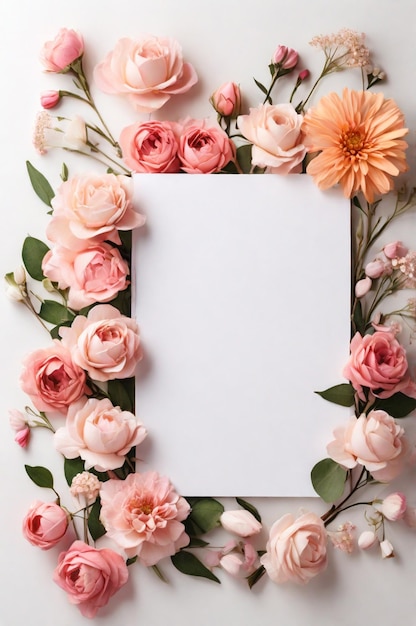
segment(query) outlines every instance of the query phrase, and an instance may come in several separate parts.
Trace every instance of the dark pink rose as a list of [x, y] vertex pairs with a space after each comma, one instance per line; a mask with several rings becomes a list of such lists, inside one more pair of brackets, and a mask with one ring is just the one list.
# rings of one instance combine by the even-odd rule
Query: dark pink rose
[[180, 168], [179, 160], [177, 155], [178, 151], [178, 143], [174, 131], [175, 124], [170, 122], [161, 122], [156, 120], [152, 120], [147, 122], [138, 122], [123, 129], [119, 138], [119, 142], [123, 155], [123, 159], [127, 166], [135, 172], [158, 173], [172, 173], [179, 172]]
[[31, 506], [23, 521], [23, 533], [27, 540], [33, 545], [39, 547], [44, 550], [48, 550], [57, 544], [64, 536], [68, 527], [68, 514], [58, 505], [54, 503], [46, 503], [39, 501], [35, 501]]
[[83, 55], [84, 49], [84, 45], [82, 36], [74, 30], [65, 28], [61, 28], [54, 40], [46, 42], [42, 48], [40, 57], [46, 71], [58, 73], [67, 70], [71, 63]]

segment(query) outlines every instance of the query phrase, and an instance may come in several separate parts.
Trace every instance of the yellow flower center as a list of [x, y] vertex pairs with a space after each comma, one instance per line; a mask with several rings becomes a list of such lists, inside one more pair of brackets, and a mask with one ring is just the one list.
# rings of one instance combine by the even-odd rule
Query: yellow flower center
[[359, 157], [361, 152], [364, 147], [365, 143], [365, 137], [363, 137], [360, 131], [356, 129], [349, 129], [343, 129], [340, 136], [340, 146], [345, 156], [352, 157]]

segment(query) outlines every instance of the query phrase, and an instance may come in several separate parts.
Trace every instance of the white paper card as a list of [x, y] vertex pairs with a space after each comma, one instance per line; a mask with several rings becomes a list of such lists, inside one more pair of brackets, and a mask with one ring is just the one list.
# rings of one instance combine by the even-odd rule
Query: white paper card
[[134, 244], [134, 312], [140, 326], [146, 357], [137, 370], [136, 411], [150, 432], [147, 443], [140, 446], [141, 470], [152, 468], [169, 477], [181, 493], [190, 496], [314, 496], [310, 481], [310, 469], [323, 456], [334, 426], [346, 419], [345, 409], [329, 403], [313, 393], [341, 382], [341, 370], [348, 356], [349, 332], [350, 231], [349, 204], [338, 191], [320, 192], [308, 175], [138, 175], [134, 176], [136, 208], [147, 216], [147, 225], [136, 233]]

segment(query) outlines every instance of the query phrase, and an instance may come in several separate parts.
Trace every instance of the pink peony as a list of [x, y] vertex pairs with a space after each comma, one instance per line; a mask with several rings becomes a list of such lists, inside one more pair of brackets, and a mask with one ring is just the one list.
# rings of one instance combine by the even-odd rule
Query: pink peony
[[181, 164], [181, 169], [186, 172], [192, 174], [206, 174], [218, 172], [234, 159], [234, 146], [224, 131], [216, 124], [211, 123], [206, 120], [200, 120], [188, 119], [183, 122], [180, 130], [179, 141], [179, 157]]
[[172, 173], [179, 172], [180, 166], [179, 160], [177, 155], [178, 149], [178, 143], [174, 132], [175, 124], [171, 122], [162, 122], [155, 120], [151, 120], [146, 122], [138, 122], [123, 129], [119, 138], [119, 142], [123, 155], [123, 159], [127, 166], [135, 172], [160, 173]]
[[239, 86], [233, 82], [227, 82], [222, 85], [211, 95], [210, 100], [211, 103], [216, 112], [221, 116], [230, 118], [234, 118], [239, 115], [241, 106], [241, 95]]
[[44, 550], [48, 550], [54, 546], [62, 539], [66, 532], [68, 527], [68, 516], [65, 510], [55, 503], [46, 503], [39, 501], [35, 501], [31, 506], [23, 521], [23, 533], [27, 540], [33, 545], [39, 547]]
[[184, 93], [190, 89], [198, 80], [194, 68], [188, 63], [183, 62], [182, 51], [179, 43], [172, 39], [150, 36], [137, 41], [127, 38], [123, 38], [118, 41], [113, 51], [107, 55], [103, 62], [96, 66], [94, 73], [94, 78], [97, 86], [106, 93], [125, 95], [138, 112], [151, 112], [161, 108], [168, 101], [172, 95]]
[[102, 508], [100, 518], [107, 531], [108, 535], [130, 558], [137, 555], [145, 567], [154, 565], [163, 558], [174, 554], [190, 542], [182, 523], [191, 511], [187, 501], [175, 492], [168, 478], [159, 476], [156, 472], [141, 473], [129, 474], [124, 481], [111, 479], [103, 484], [100, 492]]
[[323, 521], [313, 513], [305, 513], [296, 519], [290, 514], [285, 515], [275, 522], [271, 528], [266, 548], [266, 552], [260, 560], [270, 578], [277, 583], [292, 582], [306, 584], [315, 576], [324, 570], [327, 564], [327, 536]]
[[37, 350], [27, 355], [23, 362], [23, 369], [20, 379], [21, 389], [28, 394], [36, 408], [40, 411], [57, 411], [63, 414], [67, 413], [68, 406], [89, 392], [86, 382], [86, 375], [82, 368], [72, 360], [71, 351], [58, 340], [54, 340], [51, 346]]
[[126, 276], [130, 273], [128, 263], [122, 258], [118, 249], [108, 243], [98, 243], [78, 251], [70, 250], [59, 245], [47, 252], [42, 261], [42, 268], [44, 275], [52, 281], [57, 283], [60, 290], [69, 288], [68, 297], [68, 307], [77, 310], [97, 302], [108, 302], [114, 298], [118, 292], [126, 289], [129, 283]]
[[307, 151], [303, 143], [303, 137], [301, 130], [303, 116], [297, 113], [291, 104], [263, 105], [250, 109], [249, 115], [242, 115], [237, 118], [237, 123], [242, 135], [253, 144], [252, 153], [252, 165], [267, 169], [269, 172], [278, 174], [299, 173], [301, 169], [301, 165]]
[[58, 429], [54, 436], [54, 442], [56, 449], [69, 459], [80, 457], [84, 460], [86, 469], [94, 468], [101, 472], [119, 468], [124, 464], [125, 456], [131, 448], [141, 443], [146, 436], [147, 432], [143, 425], [132, 413], [113, 406], [110, 400], [106, 398], [101, 400], [92, 398], [87, 400], [74, 403], [69, 408], [64, 427]]
[[71, 352], [74, 362], [80, 367], [87, 371], [91, 379], [103, 382], [114, 379], [122, 379], [134, 376], [136, 366], [142, 355], [138, 325], [133, 319], [123, 315], [113, 305], [103, 304], [94, 307], [90, 310], [87, 317], [79, 315], [74, 319], [71, 327], [61, 327], [59, 331], [62, 338], [62, 344]]
[[124, 559], [111, 549], [102, 549], [98, 550], [77, 539], [72, 545], [68, 551], [60, 554], [58, 564], [54, 572], [53, 580], [67, 593], [69, 602], [78, 606], [83, 616], [93, 618], [99, 609], [107, 604], [109, 600], [128, 580], [128, 570]]
[[67, 71], [72, 63], [83, 55], [84, 49], [84, 44], [82, 36], [74, 30], [65, 28], [61, 28], [54, 40], [46, 42], [41, 50], [40, 59], [46, 71], [59, 73]]

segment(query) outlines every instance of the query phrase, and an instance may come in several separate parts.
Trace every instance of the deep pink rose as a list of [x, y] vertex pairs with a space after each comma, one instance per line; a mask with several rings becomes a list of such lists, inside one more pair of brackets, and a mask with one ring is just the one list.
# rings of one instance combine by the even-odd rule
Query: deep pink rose
[[98, 175], [94, 174], [86, 174], [72, 177], [61, 185], [52, 201], [53, 211], [53, 216], [47, 227], [46, 233], [49, 240], [56, 242], [69, 249], [79, 250], [84, 249], [86, 240], [91, 240], [95, 243], [106, 240], [118, 244], [122, 243], [117, 230], [130, 230], [143, 225], [145, 218], [134, 210], [132, 201], [133, 193], [133, 183], [130, 177], [111, 174]]
[[187, 173], [196, 174], [206, 174], [218, 172], [230, 162], [234, 157], [234, 146], [224, 131], [217, 125], [206, 120], [198, 120], [190, 119], [183, 122], [180, 130], [179, 143], [179, 158], [181, 162], [181, 169]]
[[323, 521], [313, 513], [305, 513], [296, 519], [290, 514], [285, 515], [275, 522], [271, 528], [266, 548], [266, 552], [260, 560], [270, 578], [277, 583], [292, 582], [305, 584], [326, 568], [327, 562], [327, 536]]
[[106, 93], [125, 95], [137, 111], [152, 112], [162, 107], [172, 95], [186, 92], [198, 81], [197, 76], [191, 64], [183, 62], [182, 51], [179, 43], [172, 39], [150, 36], [137, 41], [127, 38], [123, 38], [118, 41], [113, 51], [108, 54], [102, 63], [96, 66], [94, 73], [94, 78], [97, 86]]
[[40, 58], [43, 65], [48, 72], [62, 72], [68, 69], [71, 63], [83, 55], [84, 49], [84, 45], [82, 36], [74, 30], [65, 28], [61, 28], [54, 40], [45, 43], [41, 51]]
[[119, 310], [111, 305], [101, 304], [90, 309], [87, 317], [79, 315], [74, 319], [71, 327], [61, 327], [59, 331], [64, 346], [71, 352], [74, 362], [86, 371], [93, 380], [104, 381], [127, 378], [133, 376], [138, 362], [142, 357], [142, 351], [138, 326], [135, 320], [121, 314]]
[[190, 513], [190, 507], [186, 500], [175, 492], [168, 478], [159, 476], [156, 472], [129, 474], [124, 481], [112, 479], [103, 483], [100, 494], [102, 507], [100, 518], [110, 537], [124, 550], [128, 557], [138, 556], [141, 562], [146, 566], [154, 565], [164, 557], [173, 555], [181, 548], [189, 544], [189, 538], [182, 523]]
[[129, 272], [128, 263], [122, 258], [118, 249], [107, 243], [103, 242], [92, 245], [83, 250], [76, 251], [65, 248], [61, 246], [57, 246], [47, 252], [42, 261], [42, 268], [44, 275], [52, 281], [57, 283], [60, 290], [69, 288], [67, 305], [74, 310], [79, 310], [96, 302], [108, 302], [114, 298], [118, 292], [126, 289], [129, 283], [127, 279]]
[[39, 547], [44, 550], [48, 550], [57, 544], [64, 536], [68, 527], [68, 514], [58, 505], [54, 503], [47, 503], [39, 501], [35, 501], [31, 506], [23, 521], [23, 533], [27, 540], [33, 545]]
[[40, 97], [41, 105], [44, 109], [50, 109], [55, 107], [59, 102], [61, 98], [59, 91], [53, 90], [49, 90], [43, 92]]
[[54, 436], [54, 442], [56, 449], [69, 459], [80, 457], [84, 460], [86, 469], [94, 468], [101, 472], [120, 468], [124, 464], [125, 456], [131, 448], [141, 443], [145, 439], [147, 433], [142, 423], [131, 413], [114, 406], [108, 398], [102, 399], [91, 398], [87, 400], [74, 403], [69, 408], [64, 427], [58, 429]]
[[210, 101], [216, 112], [223, 117], [235, 118], [239, 115], [241, 106], [241, 95], [239, 86], [233, 82], [227, 82], [220, 86], [211, 96]]
[[86, 382], [86, 375], [82, 368], [73, 362], [71, 351], [58, 340], [54, 340], [49, 347], [37, 350], [27, 355], [23, 362], [23, 369], [20, 379], [21, 389], [29, 395], [36, 408], [40, 411], [57, 411], [65, 415], [69, 405], [89, 392]]
[[343, 375], [350, 380], [360, 399], [365, 401], [364, 387], [370, 389], [376, 397], [387, 398], [398, 392], [401, 392], [416, 399], [416, 386], [410, 377], [405, 349], [401, 346], [395, 337], [395, 328], [384, 327], [386, 329], [362, 336], [357, 332], [351, 341], [350, 348], [350, 357], [343, 371]]
[[178, 143], [174, 132], [175, 124], [167, 121], [163, 122], [152, 120], [147, 122], [138, 122], [123, 129], [119, 138], [119, 142], [123, 155], [123, 159], [127, 166], [135, 172], [160, 173], [172, 173], [179, 172], [180, 168], [179, 160], [177, 155], [178, 151]]
[[109, 549], [96, 549], [77, 539], [72, 545], [68, 551], [60, 554], [58, 564], [54, 572], [53, 579], [67, 594], [69, 602], [78, 606], [83, 616], [93, 618], [99, 609], [107, 604], [109, 600], [128, 580], [128, 569], [124, 560], [119, 554]]
[[280, 65], [284, 69], [291, 70], [295, 68], [298, 62], [299, 55], [297, 51], [293, 49], [283, 45], [279, 45], [275, 51], [272, 59], [272, 63]]

